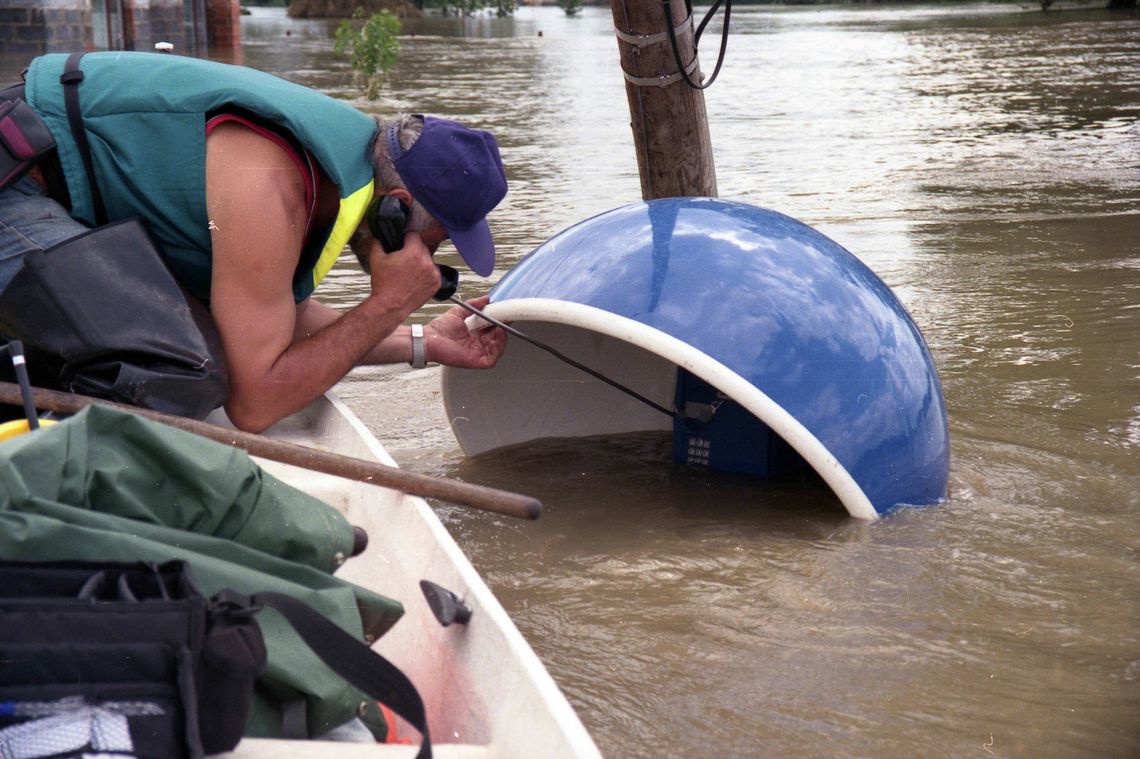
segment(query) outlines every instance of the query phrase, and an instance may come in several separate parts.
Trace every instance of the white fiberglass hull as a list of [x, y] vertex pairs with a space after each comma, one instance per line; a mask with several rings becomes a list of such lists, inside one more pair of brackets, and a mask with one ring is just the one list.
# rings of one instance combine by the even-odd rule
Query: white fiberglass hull
[[[598, 749], [548, 672], [426, 502], [420, 497], [264, 460], [257, 460], [271, 474], [341, 510], [350, 522], [368, 531], [368, 550], [346, 562], [337, 575], [405, 604], [405, 616], [373, 646], [415, 682], [425, 704], [435, 757], [442, 759], [471, 759], [486, 757], [541, 757], [545, 759], [600, 757]], [[395, 466], [395, 462], [356, 416], [337, 398], [328, 395], [273, 428], [266, 434], [300, 444]], [[229, 756], [236, 759], [287, 758], [337, 759], [415, 756], [420, 738], [413, 728], [401, 725], [400, 735], [413, 739], [413, 745], [244, 739]], [[473, 612], [469, 624], [442, 627], [432, 615], [418, 585], [425, 578], [455, 592]]]

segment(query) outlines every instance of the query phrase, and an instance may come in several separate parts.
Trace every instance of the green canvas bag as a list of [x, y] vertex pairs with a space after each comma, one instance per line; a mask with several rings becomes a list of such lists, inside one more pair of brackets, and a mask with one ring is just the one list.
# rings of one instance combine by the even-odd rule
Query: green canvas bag
[[[226, 588], [250, 595], [268, 591], [289, 596], [312, 607], [358, 640], [386, 633], [404, 612], [400, 603], [333, 576], [339, 558], [351, 554], [354, 529], [338, 511], [262, 471], [245, 452], [107, 406], [92, 406], [61, 423], [0, 443], [0, 558], [27, 561], [186, 561], [203, 593], [209, 596]], [[301, 710], [304, 733], [313, 738], [356, 717], [365, 697], [324, 665], [278, 613], [268, 608], [258, 617], [269, 654], [265, 673], [258, 679], [247, 737], [299, 737], [291, 717]], [[383, 725], [374, 703], [365, 723]]]

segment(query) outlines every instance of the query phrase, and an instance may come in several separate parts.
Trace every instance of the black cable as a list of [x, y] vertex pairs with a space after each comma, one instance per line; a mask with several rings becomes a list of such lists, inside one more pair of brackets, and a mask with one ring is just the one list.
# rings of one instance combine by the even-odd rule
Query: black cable
[[[716, 0], [698, 26], [695, 32], [694, 39], [694, 46], [699, 45], [699, 42], [705, 28], [711, 19], [716, 10], [720, 7], [724, 0]], [[689, 12], [691, 16], [691, 6]]]
[[697, 45], [705, 27], [719, 8], [724, 2], [724, 12], [720, 47], [717, 62], [712, 74], [706, 82], [702, 84], [694, 83], [687, 73], [685, 65], [681, 61], [675, 30], [675, 24], [672, 16], [670, 0], [663, 0], [662, 4], [664, 9], [667, 25], [667, 32], [670, 42], [675, 62], [682, 77], [689, 86], [695, 89], [702, 90], [710, 87], [717, 77], [724, 61], [726, 52], [732, 0], [717, 0], [706, 14], [698, 27], [694, 36], [694, 59], [697, 55]]
[[564, 355], [553, 348], [530, 337], [511, 326], [488, 315], [473, 306], [461, 300], [456, 296], [452, 296], [449, 300], [495, 326], [503, 329], [509, 333], [554, 356], [560, 360], [608, 384], [658, 411], [671, 417], [678, 417], [677, 412], [662, 406], [611, 378]]

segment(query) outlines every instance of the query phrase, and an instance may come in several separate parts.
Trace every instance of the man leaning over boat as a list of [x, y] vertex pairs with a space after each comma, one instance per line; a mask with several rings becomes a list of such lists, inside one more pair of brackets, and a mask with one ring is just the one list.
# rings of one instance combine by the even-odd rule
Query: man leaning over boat
[[[407, 362], [483, 368], [495, 365], [507, 340], [500, 328], [469, 333], [458, 306], [414, 332], [402, 322], [441, 289], [441, 273], [431, 256], [449, 237], [467, 264], [482, 277], [492, 273], [495, 251], [485, 216], [504, 198], [508, 187], [494, 136], [444, 119], [405, 115], [391, 121], [376, 120], [333, 98], [250, 68], [148, 52], [41, 55], [26, 70], [23, 84], [0, 93], [0, 175], [0, 334], [26, 342], [31, 368], [64, 388], [200, 417], [222, 402], [237, 427], [257, 432], [310, 403], [357, 365]], [[370, 292], [359, 304], [341, 313], [310, 297], [348, 243], [370, 276]], [[399, 201], [407, 231], [387, 255], [370, 230], [367, 217], [385, 195]], [[36, 149], [35, 125], [28, 126], [28, 105], [50, 134], [51, 150]], [[159, 282], [167, 268], [177, 284]]]

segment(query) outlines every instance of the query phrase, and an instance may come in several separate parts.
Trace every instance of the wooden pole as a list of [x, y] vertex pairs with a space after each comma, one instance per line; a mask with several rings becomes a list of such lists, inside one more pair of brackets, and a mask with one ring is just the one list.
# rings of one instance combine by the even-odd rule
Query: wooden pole
[[[66, 414], [73, 414], [92, 404], [111, 406], [224, 444], [243, 449], [252, 455], [307, 469], [392, 489], [417, 496], [434, 498], [518, 518], [537, 519], [542, 512], [542, 504], [532, 497], [450, 479], [413, 473], [376, 462], [332, 453], [204, 422], [80, 395], [36, 388], [31, 391], [35, 408]], [[0, 381], [0, 403], [18, 406], [23, 402], [19, 385]]]
[[[625, 77], [643, 199], [685, 196], [716, 197], [717, 191], [712, 149], [708, 130], [703, 91], [691, 87], [680, 75], [666, 30], [668, 25], [663, 5], [655, 0], [611, 0], [621, 64]], [[694, 25], [689, 19], [684, 0], [667, 0], [672, 14], [681, 62], [687, 66], [689, 79], [698, 84], [702, 81], [694, 45]]]

